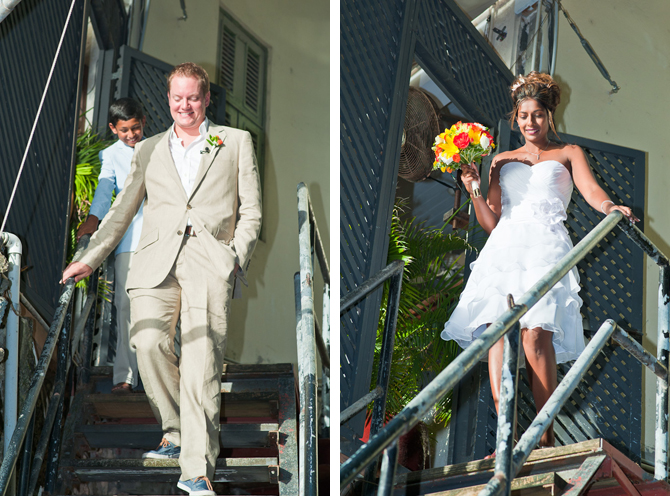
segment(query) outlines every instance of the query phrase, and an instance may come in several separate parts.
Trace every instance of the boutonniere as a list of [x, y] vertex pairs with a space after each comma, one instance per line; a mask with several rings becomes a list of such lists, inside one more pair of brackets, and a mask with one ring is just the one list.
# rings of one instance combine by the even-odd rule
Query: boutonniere
[[[215, 149], [224, 146], [224, 142], [218, 135], [213, 136], [209, 134], [209, 136], [206, 140], [207, 143]], [[200, 152], [201, 154], [206, 153], [210, 153], [210, 149], [209, 147], [205, 147], [205, 149]]]

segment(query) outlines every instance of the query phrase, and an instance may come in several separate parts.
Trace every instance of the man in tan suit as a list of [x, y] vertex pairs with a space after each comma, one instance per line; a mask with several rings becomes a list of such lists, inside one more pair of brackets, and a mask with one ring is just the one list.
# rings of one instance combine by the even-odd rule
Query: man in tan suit
[[[260, 181], [251, 138], [248, 132], [212, 124], [204, 116], [210, 99], [208, 74], [196, 64], [186, 63], [174, 68], [168, 79], [168, 98], [174, 125], [167, 131], [137, 144], [125, 186], [79, 260], [69, 265], [63, 273], [63, 282], [73, 276], [77, 281], [89, 274], [114, 250], [144, 199], [144, 223], [140, 240], [135, 252], [127, 286], [131, 302], [131, 346], [136, 348], [140, 373], [153, 411], [162, 427], [164, 438], [157, 449], [145, 454], [146, 458], [179, 458], [182, 474], [177, 486], [193, 496], [215, 496], [211, 484], [219, 451], [219, 430], [220, 392], [229, 307], [235, 276], [241, 277], [246, 270], [259, 234], [261, 219]], [[181, 353], [178, 359], [174, 349], [175, 325], [181, 316]]]

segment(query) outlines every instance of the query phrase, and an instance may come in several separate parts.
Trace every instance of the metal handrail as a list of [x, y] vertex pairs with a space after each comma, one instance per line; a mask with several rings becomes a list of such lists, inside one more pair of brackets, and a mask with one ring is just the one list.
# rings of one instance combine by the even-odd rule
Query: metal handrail
[[[605, 323], [591, 341], [594, 345], [589, 345], [571, 369], [576, 376], [581, 377], [597, 352], [597, 341], [614, 333], [618, 342], [624, 347], [634, 349], [634, 355], [659, 376], [657, 388], [656, 469], [655, 479], [667, 478], [668, 422], [667, 418], [668, 394], [668, 339], [667, 332], [670, 314], [668, 258], [638, 229], [627, 221], [619, 211], [613, 211], [588, 234], [553, 268], [496, 321], [489, 326], [483, 333], [413, 399], [406, 407], [341, 466], [340, 475], [342, 488], [386, 449], [385, 458], [390, 458], [383, 463], [379, 494], [390, 494], [393, 477], [383, 471], [395, 471], [394, 447], [399, 437], [407, 432], [443, 398], [472, 368], [500, 338], [504, 336], [533, 305], [552, 287], [559, 281], [602, 239], [617, 225], [648, 255], [661, 267], [661, 282], [659, 290], [659, 328], [658, 359], [654, 358], [639, 346], [630, 346], [631, 339], [621, 330], [612, 322]], [[497, 459], [495, 476], [481, 494], [501, 494], [505, 489], [506, 482], [511, 481], [523, 464], [531, 449], [551, 423], [551, 408], [555, 409], [554, 417], [564, 402], [562, 390], [569, 386], [564, 377], [565, 387], [556, 390], [519, 442], [513, 453], [513, 463], [509, 463], [507, 473], [503, 473]], [[505, 458], [507, 452], [511, 453], [511, 442], [507, 447], [499, 452], [497, 458]], [[517, 394], [513, 389], [504, 399], [501, 395], [501, 405]], [[510, 422], [505, 418], [499, 418], [499, 422]], [[665, 337], [660, 330], [665, 325]], [[503, 440], [498, 439], [500, 449]]]
[[341, 299], [340, 306], [340, 316], [380, 287], [388, 280], [390, 281], [387, 303], [387, 309], [378, 374], [378, 382], [375, 389], [352, 404], [340, 413], [340, 424], [344, 424], [359, 412], [366, 408], [370, 402], [375, 401], [371, 423], [370, 437], [378, 431], [383, 423], [391, 360], [394, 343], [400, 294], [402, 285], [402, 276], [404, 268], [404, 261], [397, 260], [392, 262]]
[[[323, 385], [322, 394], [322, 417], [329, 428], [329, 378], [330, 364], [328, 356], [329, 352], [329, 304], [330, 286], [329, 269], [323, 246], [306, 185], [302, 182], [297, 186], [299, 235], [300, 273], [295, 276], [294, 281], [296, 300], [296, 325], [298, 360], [300, 412], [299, 421], [299, 436], [302, 440], [303, 446], [299, 453], [299, 494], [304, 495], [317, 496], [317, 484], [318, 454], [317, 450], [318, 428], [316, 353], [317, 348], [321, 356]], [[318, 322], [315, 318], [313, 288], [314, 281], [313, 264], [314, 254], [316, 256], [324, 283], [323, 293], [324, 297], [323, 326], [319, 326]]]
[[[4, 455], [0, 469], [0, 496], [5, 496], [9, 490], [10, 484], [19, 456], [23, 451], [23, 467], [20, 488], [21, 496], [34, 493], [46, 449], [50, 450], [48, 458], [51, 462], [47, 476], [47, 491], [52, 493], [55, 486], [58, 467], [58, 457], [61, 442], [60, 427], [63, 411], [63, 401], [69, 369], [72, 359], [71, 347], [72, 341], [70, 333], [74, 290], [75, 285], [73, 277], [65, 283], [39, 359], [32, 377], [26, 398], [8, 447]], [[44, 382], [49, 364], [58, 345], [57, 375], [42, 432], [34, 455], [32, 455], [32, 429], [37, 401]], [[95, 298], [97, 294], [97, 271], [90, 280], [88, 298]], [[87, 246], [90, 236], [85, 236], [78, 242], [76, 257]], [[82, 313], [79, 318], [90, 321], [89, 315]], [[92, 333], [92, 326], [87, 326], [86, 334]], [[25, 480], [30, 472], [30, 481]], [[89, 312], [94, 306], [88, 306]]]
[[[377, 384], [375, 389], [352, 404], [340, 413], [340, 423], [344, 424], [354, 416], [365, 409], [369, 403], [374, 401], [370, 424], [369, 438], [373, 438], [382, 428], [385, 417], [386, 402], [395, 337], [400, 296], [402, 285], [402, 277], [404, 269], [404, 261], [397, 260], [392, 262], [341, 299], [340, 312], [341, 316], [352, 307], [364, 299], [381, 286], [388, 280], [389, 286], [387, 301], [387, 306], [377, 378]], [[371, 481], [374, 477], [375, 467], [370, 465], [363, 479]], [[397, 456], [397, 449], [390, 450], [391, 456]], [[386, 462], [384, 466], [388, 466], [389, 461], [385, 458]], [[395, 470], [395, 460], [392, 468]], [[397, 447], [397, 442], [393, 445]]]

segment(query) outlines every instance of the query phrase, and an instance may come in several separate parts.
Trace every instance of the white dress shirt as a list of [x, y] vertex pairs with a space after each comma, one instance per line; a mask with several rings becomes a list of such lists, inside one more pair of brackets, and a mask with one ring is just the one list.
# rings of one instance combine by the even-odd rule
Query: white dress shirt
[[[175, 134], [175, 123], [171, 126], [169, 134], [169, 148], [176, 168], [180, 178], [187, 197], [191, 195], [193, 188], [195, 179], [201, 159], [202, 152], [206, 143], [209, 122], [206, 117], [199, 127], [199, 135], [191, 144], [186, 147], [183, 146], [183, 141]], [[190, 217], [187, 221], [187, 226], [191, 226]]]
[[[120, 140], [100, 152], [101, 170], [97, 187], [88, 213], [102, 220], [109, 210], [111, 205], [112, 193], [114, 192], [118, 195], [122, 190], [130, 169], [134, 148], [127, 145]], [[139, 241], [142, 228], [143, 208], [143, 202], [138, 211], [116, 249], [114, 253], [134, 252]]]
[[188, 146], [184, 147], [181, 139], [176, 135], [174, 129], [175, 123], [171, 126], [169, 138], [169, 148], [178, 173], [187, 196], [191, 194], [201, 158], [201, 153], [206, 143], [209, 122], [206, 117], [203, 122], [199, 127], [199, 136]]

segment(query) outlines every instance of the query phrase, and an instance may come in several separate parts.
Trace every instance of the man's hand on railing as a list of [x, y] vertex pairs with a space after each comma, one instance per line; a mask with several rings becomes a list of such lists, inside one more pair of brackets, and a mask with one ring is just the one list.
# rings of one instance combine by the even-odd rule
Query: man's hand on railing
[[81, 262], [71, 262], [66, 268], [63, 273], [60, 283], [64, 285], [69, 278], [74, 277], [76, 283], [83, 279], [91, 275], [94, 270], [89, 266]]

